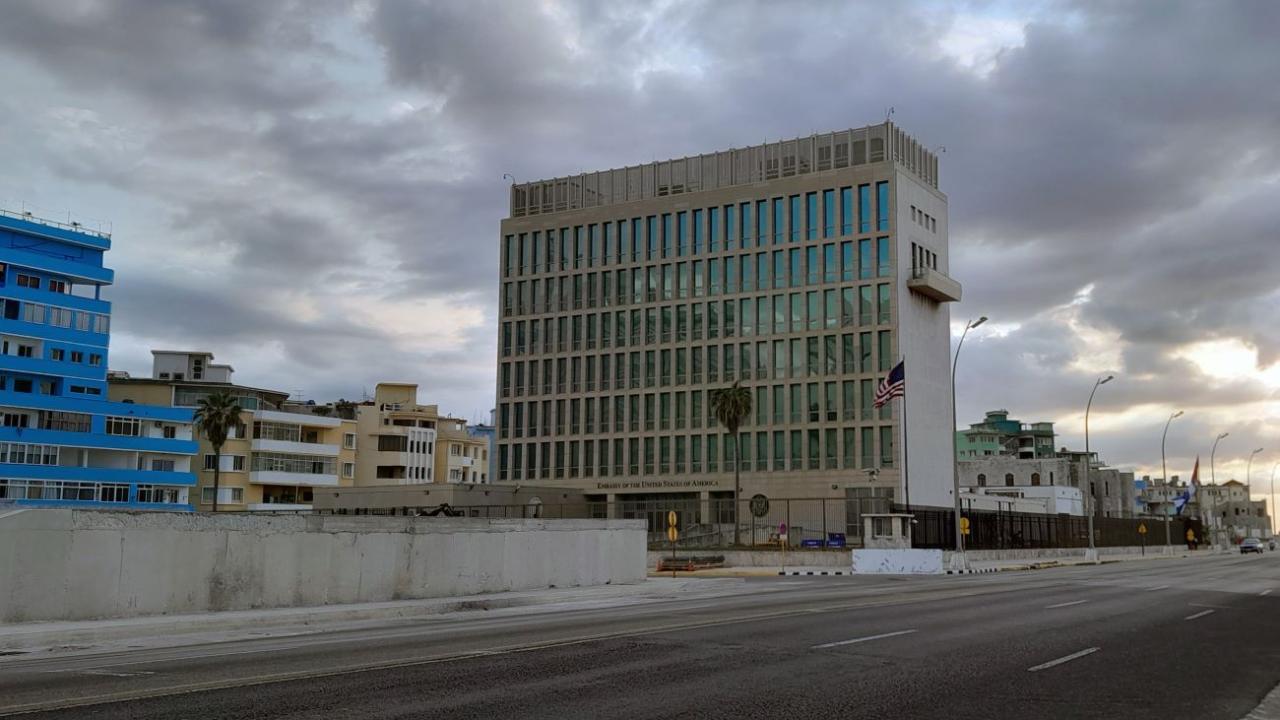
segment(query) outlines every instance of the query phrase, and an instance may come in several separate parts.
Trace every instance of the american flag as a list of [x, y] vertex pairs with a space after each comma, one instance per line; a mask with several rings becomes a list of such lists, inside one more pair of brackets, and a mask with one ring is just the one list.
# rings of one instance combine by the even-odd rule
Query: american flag
[[905, 393], [905, 374], [904, 361], [900, 361], [881, 382], [874, 396], [874, 407], [880, 408], [896, 397], [902, 397]]

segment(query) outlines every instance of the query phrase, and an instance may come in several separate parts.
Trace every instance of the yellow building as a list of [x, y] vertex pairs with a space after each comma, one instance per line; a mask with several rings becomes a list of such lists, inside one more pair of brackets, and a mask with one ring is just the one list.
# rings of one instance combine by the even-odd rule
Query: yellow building
[[488, 483], [488, 439], [468, 433], [465, 420], [441, 416], [437, 406], [417, 404], [417, 384], [395, 383], [380, 383], [376, 387], [374, 400], [355, 407], [359, 451], [356, 456], [356, 486], [436, 483]]
[[[116, 372], [109, 379], [108, 393], [110, 400], [180, 407], [194, 407], [200, 399], [219, 391], [226, 391], [236, 398], [243, 410], [240, 425], [234, 429], [222, 449], [218, 510], [308, 510], [316, 487], [351, 486], [356, 479], [357, 421], [309, 412], [283, 411], [289, 393], [241, 386], [231, 382], [231, 366], [213, 364], [211, 352], [154, 351], [152, 378], [131, 378]], [[197, 489], [191, 503], [200, 511], [212, 510], [215, 455], [206, 438], [197, 429], [198, 453], [193, 468], [197, 476]]]

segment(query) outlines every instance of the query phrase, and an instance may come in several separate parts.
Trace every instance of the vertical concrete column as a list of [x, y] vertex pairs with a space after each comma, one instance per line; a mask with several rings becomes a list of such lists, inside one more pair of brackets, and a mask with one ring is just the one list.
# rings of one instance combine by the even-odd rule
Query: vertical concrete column
[[709, 524], [714, 522], [712, 515], [712, 511], [709, 491], [701, 491], [698, 493], [699, 501], [699, 510], [700, 522], [704, 524]]
[[619, 509], [617, 505], [618, 497], [616, 493], [606, 494], [607, 512], [607, 519], [618, 519], [620, 516]]

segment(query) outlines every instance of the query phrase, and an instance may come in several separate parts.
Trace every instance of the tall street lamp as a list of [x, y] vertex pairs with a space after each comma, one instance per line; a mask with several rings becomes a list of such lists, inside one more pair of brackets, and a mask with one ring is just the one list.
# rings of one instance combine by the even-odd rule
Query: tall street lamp
[[1280, 462], [1278, 462], [1273, 465], [1273, 469], [1271, 475], [1271, 486], [1270, 490], [1271, 498], [1271, 506], [1270, 510], [1271, 530], [1274, 537], [1275, 532], [1276, 501], [1275, 488], [1275, 475], [1277, 467], [1280, 467]]
[[[1251, 512], [1251, 467], [1254, 457], [1259, 453], [1263, 452], [1264, 448], [1258, 448], [1252, 451], [1247, 464], [1246, 479], [1246, 511]], [[1249, 529], [1246, 526], [1246, 535]]]
[[[1229, 436], [1229, 432], [1223, 432], [1216, 437], [1211, 450], [1211, 484], [1215, 487], [1214, 491], [1215, 495], [1218, 491], [1216, 482], [1215, 461], [1216, 448], [1221, 440]], [[1217, 510], [1216, 505], [1218, 504], [1215, 497], [1214, 508], [1214, 513]], [[1216, 531], [1216, 516], [1214, 525]]]
[[[1161, 450], [1162, 462], [1162, 478], [1165, 484], [1167, 494], [1170, 487], [1169, 477], [1167, 472], [1166, 455], [1165, 449], [1168, 430], [1172, 420], [1181, 416], [1185, 413], [1180, 410], [1172, 413], [1167, 421], [1162, 436]], [[1166, 545], [1171, 547], [1170, 526], [1170, 518], [1172, 510], [1172, 502], [1165, 503], [1166, 510], [1165, 515]]]
[[1089, 508], [1086, 508], [1089, 542], [1086, 557], [1087, 561], [1097, 562], [1097, 553], [1094, 536], [1094, 514], [1096, 506], [1096, 501], [1091, 472], [1092, 466], [1090, 450], [1089, 417], [1092, 403], [1098, 387], [1109, 382], [1114, 379], [1114, 375], [1109, 375], [1104, 378], [1098, 378], [1092, 390], [1086, 407], [1085, 422], [1085, 441], [1086, 479], [1089, 489]]
[[963, 535], [961, 527], [962, 511], [961, 507], [958, 456], [955, 427], [957, 419], [956, 402], [956, 373], [960, 351], [967, 333], [971, 330], [980, 326], [989, 319], [985, 316], [981, 316], [976, 320], [972, 320], [967, 323], [958, 344], [953, 361], [952, 376], [952, 437], [954, 510], [955, 553], [953, 563], [953, 569], [960, 570], [967, 570], [968, 566], [964, 551]]

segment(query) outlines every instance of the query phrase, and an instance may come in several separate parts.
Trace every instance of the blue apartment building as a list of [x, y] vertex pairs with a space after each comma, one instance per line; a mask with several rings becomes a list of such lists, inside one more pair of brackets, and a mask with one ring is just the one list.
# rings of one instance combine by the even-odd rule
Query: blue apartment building
[[103, 257], [112, 242], [109, 234], [0, 209], [0, 448], [0, 505], [192, 511], [190, 494], [196, 483], [190, 462], [198, 446], [192, 435], [192, 409], [108, 401], [107, 386], [111, 304], [101, 298], [101, 290], [114, 281], [114, 272], [103, 265]]

